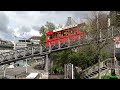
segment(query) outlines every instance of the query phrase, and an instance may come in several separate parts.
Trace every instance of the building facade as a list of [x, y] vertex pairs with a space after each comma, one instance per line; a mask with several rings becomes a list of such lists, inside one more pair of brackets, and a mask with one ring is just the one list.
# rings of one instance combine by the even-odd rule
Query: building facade
[[27, 47], [32, 45], [33, 44], [29, 41], [31, 40], [19, 40], [16, 42], [15, 43], [14, 49], [17, 49]]
[[40, 43], [40, 36], [33, 36], [28, 39], [35, 45], [39, 45]]
[[0, 39], [0, 53], [8, 52], [12, 50], [13, 50], [14, 46], [14, 45], [11, 41], [7, 41]]

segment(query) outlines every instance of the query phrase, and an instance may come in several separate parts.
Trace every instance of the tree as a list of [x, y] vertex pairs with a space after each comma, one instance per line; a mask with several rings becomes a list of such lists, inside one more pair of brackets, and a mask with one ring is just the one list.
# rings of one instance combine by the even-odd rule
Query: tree
[[[102, 54], [101, 50], [112, 41], [108, 39], [108, 25], [106, 24], [108, 24], [107, 20], [108, 20], [107, 14], [106, 14], [103, 12], [92, 12], [92, 18], [89, 17], [88, 19], [89, 27], [90, 25], [89, 30], [90, 28], [89, 33], [89, 37], [90, 35], [93, 41], [92, 44], [94, 44], [95, 48], [96, 48], [95, 57], [98, 61], [100, 64], [101, 58], [101, 54], [102, 56], [101, 52]], [[101, 40], [104, 39], [106, 40]]]
[[51, 22], [46, 22], [45, 26], [41, 26], [40, 31], [41, 36], [40, 39], [40, 43], [41, 45], [45, 45], [46, 33], [47, 31], [51, 31], [55, 29], [55, 25]]
[[41, 26], [40, 30], [40, 34], [45, 35], [45, 34], [47, 30], [48, 29], [44, 27], [46, 26]]
[[55, 24], [54, 24], [51, 22], [46, 22], [46, 25], [44, 26], [46, 26], [48, 31], [53, 31], [55, 28]]
[[57, 28], [62, 28], [63, 27], [60, 23]]
[[40, 31], [41, 36], [40, 39], [40, 43], [41, 45], [45, 45], [46, 34], [47, 28], [46, 28], [43, 26], [41, 26]]

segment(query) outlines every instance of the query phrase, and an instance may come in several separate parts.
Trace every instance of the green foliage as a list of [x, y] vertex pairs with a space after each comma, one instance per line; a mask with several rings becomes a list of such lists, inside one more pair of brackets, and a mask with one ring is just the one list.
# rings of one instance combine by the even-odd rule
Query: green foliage
[[40, 34], [45, 35], [45, 34], [47, 30], [48, 29], [44, 26], [41, 26], [40, 30]]
[[54, 71], [55, 73], [55, 71], [60, 74], [63, 74], [64, 72], [64, 68], [62, 66], [54, 65], [48, 70], [50, 71]]
[[107, 52], [108, 51], [103, 51], [101, 54], [101, 60], [104, 60], [110, 57], [111, 57], [111, 53]]
[[40, 37], [40, 43], [41, 45], [45, 45], [45, 41], [46, 37], [47, 36], [43, 35]]
[[62, 66], [65, 66], [63, 65], [69, 62], [68, 59], [68, 55], [69, 57], [70, 51], [68, 50], [64, 50], [66, 51], [57, 52], [59, 53], [54, 53], [50, 54], [51, 61], [52, 59], [54, 62], [54, 64]]
[[107, 76], [102, 76], [101, 79], [110, 79], [111, 76], [109, 75], [105, 75]]
[[50, 30], [54, 30], [55, 29], [55, 25], [54, 24], [50, 22], [46, 22], [46, 25], [45, 26], [41, 26], [40, 31], [41, 36], [40, 39], [40, 43], [41, 45], [45, 45], [46, 33], [46, 32]]
[[75, 79], [81, 79], [80, 76], [80, 75], [81, 74], [77, 73], [76, 72]]
[[[93, 65], [97, 63], [98, 61], [97, 55], [94, 54], [96, 54], [96, 50], [95, 46], [91, 45], [87, 45], [89, 46], [83, 46], [85, 47], [81, 48], [79, 52], [75, 52], [71, 50], [67, 50], [59, 52], [55, 53], [57, 52], [50, 54], [51, 61], [52, 59], [55, 65], [63, 66], [64, 68], [64, 64], [71, 63], [75, 65], [73, 66], [77, 66], [82, 68], [83, 69], [84, 69]], [[104, 60], [109, 57], [109, 53], [108, 55], [105, 51], [101, 53], [102, 60]]]
[[118, 79], [118, 77], [116, 76], [108, 75], [104, 75], [106, 76], [102, 76], [101, 79]]
[[47, 27], [48, 31], [51, 31], [55, 29], [55, 25], [51, 22], [46, 22], [46, 25], [45, 26]]
[[40, 38], [40, 43], [41, 45], [45, 45], [46, 34], [45, 36], [45, 34], [47, 30], [43, 25], [40, 29], [40, 34], [42, 34]]

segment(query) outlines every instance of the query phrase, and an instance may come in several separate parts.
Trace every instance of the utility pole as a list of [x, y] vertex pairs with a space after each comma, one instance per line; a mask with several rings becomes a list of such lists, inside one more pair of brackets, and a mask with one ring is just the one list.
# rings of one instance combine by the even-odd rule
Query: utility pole
[[17, 58], [16, 49], [16, 35], [14, 35], [14, 44], [15, 56], [15, 60]]
[[98, 50], [99, 55], [98, 62], [98, 77], [100, 80], [100, 49], [101, 37], [101, 30], [99, 30], [99, 19], [98, 21], [99, 17], [99, 11], [97, 11], [97, 32], [99, 32], [99, 38], [98, 43], [99, 41], [98, 45], [99, 47], [98, 48], [99, 52]]
[[[27, 58], [26, 61], [26, 74], [28, 72], [27, 67], [28, 63], [27, 65]], [[24, 37], [25, 41], [25, 49], [27, 46], [26, 37], [25, 39]]]
[[116, 46], [115, 48], [116, 41], [114, 41], [114, 62], [115, 60], [115, 50]]
[[14, 36], [14, 51], [16, 48], [16, 42], [15, 39], [16, 41], [15, 37], [17, 36]]
[[[116, 52], [115, 48], [116, 50], [116, 42], [117, 42], [115, 38], [114, 41], [114, 65], [111, 66], [112, 70], [113, 69], [112, 66], [114, 66], [114, 70], [116, 75], [116, 69], [117, 71], [118, 67], [115, 67], [118, 65], [115, 54]], [[119, 42], [119, 41], [118, 40], [118, 42]]]
[[[25, 51], [27, 46], [27, 41], [25, 37], [23, 37], [23, 40], [25, 40]], [[28, 72], [27, 65], [28, 65], [27, 60], [26, 58], [26, 66], [25, 64], [26, 70], [26, 74]], [[25, 33], [23, 33], [23, 36], [25, 36]], [[26, 50], [25, 53], [26, 55]]]

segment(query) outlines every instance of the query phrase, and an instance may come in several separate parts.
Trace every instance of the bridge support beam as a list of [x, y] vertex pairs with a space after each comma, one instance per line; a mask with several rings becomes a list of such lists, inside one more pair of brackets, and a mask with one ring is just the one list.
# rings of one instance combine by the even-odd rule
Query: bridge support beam
[[46, 55], [46, 59], [45, 68], [45, 72], [48, 73], [48, 60], [49, 58], [47, 53]]
[[48, 79], [49, 74], [48, 67], [48, 63], [49, 59], [48, 54], [46, 54], [46, 58], [45, 65], [45, 73], [42, 77], [42, 79]]

